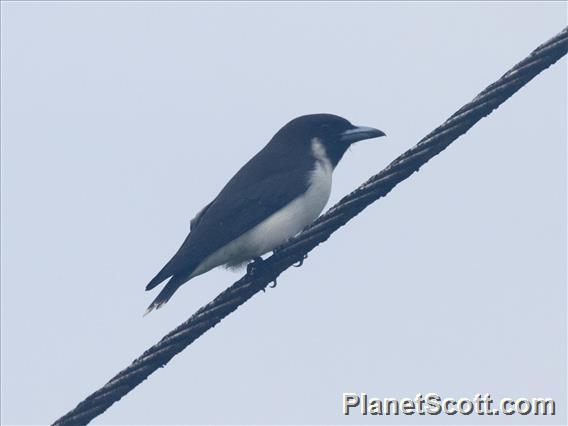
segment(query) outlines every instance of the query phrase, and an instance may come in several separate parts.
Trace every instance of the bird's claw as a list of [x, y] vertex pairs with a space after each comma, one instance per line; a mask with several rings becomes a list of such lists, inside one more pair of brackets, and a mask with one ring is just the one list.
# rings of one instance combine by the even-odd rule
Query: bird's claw
[[247, 274], [253, 276], [259, 271], [262, 266], [262, 263], [265, 261], [259, 256], [253, 258], [251, 262], [247, 265]]
[[[259, 257], [254, 257], [251, 262], [247, 265], [247, 274], [248, 274], [253, 277], [263, 268], [264, 261], [262, 258], [258, 256]], [[272, 282], [272, 284], [267, 286], [271, 288], [275, 288], [277, 284], [277, 279], [275, 278]], [[267, 290], [264, 288], [261, 289], [264, 293]]]
[[300, 260], [295, 264], [293, 264], [294, 267], [298, 267], [302, 266], [305, 259], [307, 259], [308, 255], [306, 254], [304, 254]]

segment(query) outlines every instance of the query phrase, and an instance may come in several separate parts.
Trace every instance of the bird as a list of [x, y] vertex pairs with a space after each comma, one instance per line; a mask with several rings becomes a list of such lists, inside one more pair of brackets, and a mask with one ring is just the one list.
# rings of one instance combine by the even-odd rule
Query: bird
[[146, 286], [149, 291], [168, 279], [166, 284], [147, 309], [145, 315], [167, 303], [179, 287], [191, 279], [221, 265], [231, 268], [236, 268], [277, 249], [313, 222], [322, 212], [330, 197], [333, 171], [351, 144], [362, 140], [386, 136], [384, 132], [375, 128], [353, 125], [346, 119], [335, 114], [320, 113], [300, 116], [290, 121], [279, 130], [262, 149], [235, 174], [212, 201], [199, 211], [190, 222], [190, 231], [181, 246], [174, 255]]

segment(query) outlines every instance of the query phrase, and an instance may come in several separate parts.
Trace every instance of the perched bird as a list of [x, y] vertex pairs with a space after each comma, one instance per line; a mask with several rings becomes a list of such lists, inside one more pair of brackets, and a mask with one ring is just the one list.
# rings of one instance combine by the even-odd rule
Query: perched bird
[[147, 285], [146, 290], [152, 289], [168, 278], [165, 286], [147, 309], [148, 313], [166, 303], [180, 286], [192, 278], [221, 265], [232, 267], [237, 266], [279, 247], [314, 221], [322, 211], [330, 196], [333, 170], [351, 144], [361, 140], [384, 136], [383, 132], [373, 128], [353, 125], [344, 118], [329, 114], [304, 115], [292, 120], [277, 132], [267, 145], [238, 171], [212, 202], [205, 206], [191, 221], [189, 234], [175, 255]]

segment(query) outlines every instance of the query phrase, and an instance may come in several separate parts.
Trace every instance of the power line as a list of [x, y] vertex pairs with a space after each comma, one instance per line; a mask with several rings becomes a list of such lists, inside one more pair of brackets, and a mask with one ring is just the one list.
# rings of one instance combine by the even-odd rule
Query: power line
[[442, 151], [484, 117], [488, 115], [538, 74], [564, 56], [568, 49], [568, 27], [540, 46], [524, 59], [455, 113], [440, 126], [426, 136], [415, 146], [398, 157], [383, 170], [346, 196], [282, 249], [251, 270], [238, 281], [217, 296], [213, 301], [201, 308], [185, 322], [169, 333], [101, 388], [89, 396], [68, 413], [53, 423], [58, 426], [87, 424], [128, 393], [155, 371], [169, 362], [173, 357], [235, 310], [254, 295], [276, 279], [283, 271], [302, 259], [314, 248], [374, 201], [384, 196], [433, 157]]

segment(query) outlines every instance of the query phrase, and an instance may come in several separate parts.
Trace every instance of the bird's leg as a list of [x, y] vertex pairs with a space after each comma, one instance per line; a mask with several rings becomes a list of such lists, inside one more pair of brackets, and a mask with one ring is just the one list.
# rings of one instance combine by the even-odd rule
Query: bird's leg
[[[251, 275], [252, 276], [256, 275], [261, 269], [263, 267], [264, 261], [261, 256], [253, 257], [252, 262], [250, 262], [247, 266], [247, 274]], [[273, 283], [267, 287], [273, 288], [276, 287], [277, 283], [276, 277], [272, 282]], [[265, 288], [262, 288], [262, 291], [265, 292]]]
[[297, 262], [297, 263], [292, 266], [297, 267], [298, 267], [302, 266], [305, 259], [307, 259], [308, 255], [307, 254], [303, 254], [302, 259]]
[[262, 266], [262, 264], [264, 261], [261, 256], [257, 256], [252, 259], [252, 261], [247, 266], [247, 274], [254, 276], [256, 272], [258, 272]]

